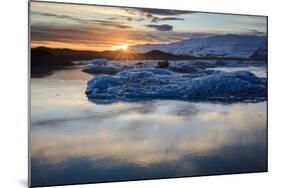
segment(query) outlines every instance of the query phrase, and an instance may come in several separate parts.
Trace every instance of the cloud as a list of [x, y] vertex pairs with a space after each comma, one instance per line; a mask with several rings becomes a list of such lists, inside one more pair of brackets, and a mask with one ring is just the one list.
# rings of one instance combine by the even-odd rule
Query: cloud
[[36, 25], [31, 27], [31, 37], [32, 43], [38, 46], [39, 44], [45, 46], [53, 47], [54, 46], [67, 48], [80, 49], [99, 50], [106, 49], [110, 49], [113, 44], [118, 43], [126, 39], [127, 31], [129, 30], [115, 29], [116, 32], [109, 34], [108, 29], [100, 27], [96, 27], [95, 29], [89, 28], [74, 28], [62, 26], [50, 27], [48, 26]]
[[266, 33], [264, 32], [253, 29], [249, 29], [248, 32], [245, 33], [247, 34], [259, 36], [266, 36]]
[[[191, 14], [195, 13], [191, 11], [175, 10], [159, 9], [157, 9], [141, 8], [138, 8], [134, 9], [126, 9], [127, 12], [132, 15], [138, 15], [150, 20], [153, 23], [155, 23], [159, 21], [179, 20], [181, 21], [185, 19], [184, 18], [176, 17], [177, 16], [187, 14]], [[164, 16], [169, 16], [167, 17], [162, 17]]]
[[149, 14], [158, 15], [164, 16], [175, 15], [190, 14], [194, 13], [195, 12], [189, 11], [175, 10], [159, 9], [155, 9], [141, 8], [137, 8], [139, 9], [134, 9], [140, 12]]
[[131, 17], [127, 16], [120, 16], [116, 17], [111, 17], [106, 20], [124, 20], [130, 22], [135, 21], [140, 22], [138, 21], [143, 21], [146, 19], [142, 17], [138, 18]]
[[161, 21], [184, 21], [185, 19], [184, 18], [174, 17], [158, 17], [154, 16], [151, 20], [152, 23], [155, 23]]
[[147, 31], [125, 30], [116, 28], [113, 33], [107, 28], [102, 27], [88, 28], [77, 28], [63, 25], [59, 26], [51, 27], [47, 25], [31, 25], [31, 38], [33, 46], [59, 47], [61, 48], [84, 49], [93, 50], [95, 51], [110, 50], [113, 45], [120, 43], [129, 43], [133, 45], [137, 44], [154, 43], [159, 43], [164, 41], [172, 42], [175, 40], [170, 38], [175, 36], [168, 32], [160, 34], [155, 31]]
[[148, 27], [154, 30], [143, 31], [145, 30], [128, 30], [120, 29], [116, 28], [112, 33], [109, 28], [101, 27], [86, 27], [80, 28], [69, 26], [62, 25], [58, 26], [53, 26], [38, 24], [33, 24], [31, 27], [31, 38], [33, 46], [44, 46], [54, 48], [66, 48], [79, 49], [84, 50], [84, 49], [97, 51], [110, 50], [113, 45], [120, 43], [127, 43], [133, 45], [147, 44], [168, 43], [183, 40], [190, 38], [197, 37], [203, 37], [208, 36], [216, 34], [215, 33], [193, 32], [164, 32], [155, 27], [155, 25], [149, 26]]
[[90, 20], [90, 22], [92, 21], [97, 24], [99, 24], [105, 26], [113, 27], [121, 29], [130, 29], [131, 27], [132, 26], [128, 26], [128, 25], [115, 22], [113, 22], [105, 20]]
[[37, 15], [52, 17], [54, 17], [60, 19], [66, 19], [81, 23], [82, 24], [98, 24], [104, 26], [116, 28], [121, 29], [130, 29], [131, 27], [131, 26], [124, 24], [126, 23], [121, 22], [106, 20], [100, 20], [92, 19], [90, 20], [77, 18], [67, 15], [61, 15], [49, 13], [33, 12], [32, 13], [32, 14]]
[[166, 24], [158, 25], [150, 24], [145, 26], [149, 27], [147, 28], [152, 28], [159, 31], [172, 31], [173, 30], [173, 26]]

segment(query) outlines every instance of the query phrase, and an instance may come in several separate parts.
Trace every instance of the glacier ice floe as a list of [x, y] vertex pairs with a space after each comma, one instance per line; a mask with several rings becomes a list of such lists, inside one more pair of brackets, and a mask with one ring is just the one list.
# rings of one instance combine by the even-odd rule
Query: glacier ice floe
[[123, 65], [119, 63], [115, 63], [106, 59], [93, 59], [93, 60], [86, 62], [87, 67], [82, 70], [83, 71], [87, 73], [94, 74], [115, 74], [118, 72], [119, 72], [124, 69], [129, 69], [133, 67], [127, 65]]
[[219, 67], [247, 67], [251, 66], [258, 67], [262, 67], [266, 66], [266, 63], [262, 61], [243, 61], [211, 60], [185, 60], [169, 61], [165, 61], [166, 65], [165, 67], [159, 67], [159, 64], [163, 63], [163, 61], [155, 60], [142, 60], [122, 61], [118, 61], [103, 59], [94, 59], [89, 61], [75, 62], [77, 64], [82, 64], [87, 66], [82, 70], [90, 74], [108, 74], [112, 75], [124, 70], [134, 69], [149, 68], [160, 68], [180, 73], [196, 73], [207, 69]]
[[160, 99], [195, 100], [204, 101], [243, 101], [248, 100], [255, 101], [266, 100], [267, 94], [267, 87], [265, 79], [256, 77], [253, 73], [245, 71], [229, 72], [210, 70], [201, 71], [195, 74], [180, 74], [169, 70], [156, 68], [143, 68], [145, 69], [125, 70], [113, 75], [99, 75], [88, 81], [87, 88], [85, 92], [88, 98], [93, 101], [98, 100], [128, 101], [133, 100]]

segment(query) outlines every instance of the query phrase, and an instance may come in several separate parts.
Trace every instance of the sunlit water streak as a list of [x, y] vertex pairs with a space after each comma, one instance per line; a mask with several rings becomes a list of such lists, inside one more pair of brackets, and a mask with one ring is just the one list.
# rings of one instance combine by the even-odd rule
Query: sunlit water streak
[[[56, 73], [51, 78], [31, 79], [31, 160], [32, 185], [46, 185], [65, 184], [143, 179], [203, 175], [229, 173], [254, 172], [265, 171], [267, 167], [267, 123], [266, 102], [254, 103], [245, 103], [223, 104], [162, 100], [135, 102], [120, 102], [109, 104], [96, 104], [88, 101], [84, 94], [87, 80], [71, 80], [67, 79], [62, 81]], [[78, 74], [76, 78], [81, 74], [80, 70], [75, 71], [70, 74]]]

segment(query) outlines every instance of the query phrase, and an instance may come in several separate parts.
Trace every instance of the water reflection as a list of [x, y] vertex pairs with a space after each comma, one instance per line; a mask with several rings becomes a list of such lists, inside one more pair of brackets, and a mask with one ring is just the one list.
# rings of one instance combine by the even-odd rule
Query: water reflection
[[47, 76], [46, 75], [46, 79], [54, 79], [71, 80], [89, 80], [93, 77], [91, 75], [86, 73], [80, 70], [86, 66], [75, 65], [77, 66], [65, 67], [64, 68], [64, 69], [57, 70], [55, 71], [51, 74]]
[[173, 177], [231, 173], [265, 171], [267, 167], [266, 128], [266, 102], [254, 103], [236, 103], [227, 105], [210, 103], [193, 103], [181, 101], [171, 101], [121, 102], [110, 104], [96, 104], [88, 102], [84, 94], [86, 81], [79, 81], [47, 79], [32, 79], [31, 126], [31, 162], [32, 185], [51, 185], [96, 182], [128, 180]]

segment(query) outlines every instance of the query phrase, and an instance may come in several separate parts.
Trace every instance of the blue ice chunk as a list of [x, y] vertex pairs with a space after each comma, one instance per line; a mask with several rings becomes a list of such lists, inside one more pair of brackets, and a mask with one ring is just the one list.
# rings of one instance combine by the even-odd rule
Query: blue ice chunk
[[195, 74], [178, 74], [168, 70], [153, 68], [144, 68], [146, 69], [130, 70], [125, 70], [120, 72], [113, 76], [97, 76], [88, 82], [86, 94], [90, 100], [118, 100], [122, 101], [133, 100], [158, 99], [198, 100], [222, 100], [226, 101], [261, 100], [265, 100], [267, 96], [267, 89], [266, 80], [258, 77], [251, 73], [246, 71], [227, 72], [211, 70], [201, 71]]

